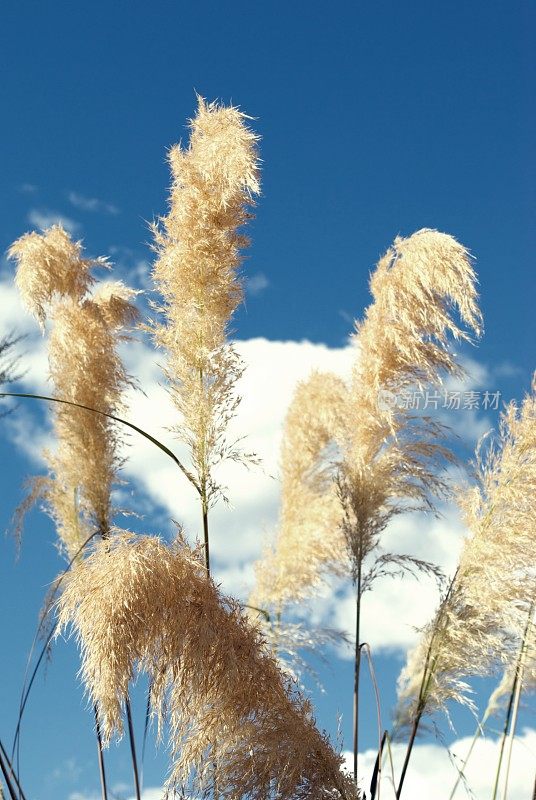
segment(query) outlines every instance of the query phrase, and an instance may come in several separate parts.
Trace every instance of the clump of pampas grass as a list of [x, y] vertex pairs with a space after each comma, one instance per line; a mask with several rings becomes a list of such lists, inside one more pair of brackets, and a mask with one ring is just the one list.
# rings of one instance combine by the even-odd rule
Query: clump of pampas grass
[[[9, 256], [17, 261], [16, 282], [25, 307], [34, 315], [43, 328], [46, 320], [51, 323], [48, 342], [49, 374], [55, 397], [109, 414], [116, 414], [122, 407], [122, 394], [132, 383], [123, 365], [117, 349], [127, 330], [137, 319], [137, 312], [132, 303], [135, 292], [118, 281], [106, 283], [91, 292], [95, 282], [91, 269], [106, 265], [105, 259], [83, 259], [81, 243], [75, 243], [61, 226], [54, 226], [42, 234], [32, 233], [24, 235], [11, 246]], [[53, 404], [53, 421], [57, 447], [54, 452], [45, 451], [44, 456], [49, 472], [48, 476], [34, 479], [28, 499], [20, 509], [21, 513], [38, 498], [42, 499], [46, 509], [56, 524], [61, 550], [72, 559], [94, 529], [106, 537], [111, 525], [111, 491], [121, 464], [119, 452], [120, 436], [114, 422], [101, 414], [62, 404]]]
[[498, 436], [485, 449], [482, 441], [477, 451], [475, 484], [457, 495], [469, 532], [463, 547], [456, 573], [434, 618], [424, 631], [420, 641], [408, 655], [407, 663], [399, 678], [398, 726], [413, 725], [412, 740], [422, 717], [447, 708], [449, 700], [471, 705], [470, 688], [466, 678], [476, 675], [491, 675], [506, 666], [505, 678], [494, 700], [503, 694], [504, 687], [515, 673], [520, 652], [527, 649], [527, 619], [529, 627], [536, 596], [536, 510], [533, 502], [536, 489], [536, 375], [530, 392], [519, 407], [515, 402], [509, 403], [501, 415]]
[[315, 726], [310, 707], [281, 672], [256, 629], [251, 626], [236, 602], [221, 595], [203, 567], [201, 549], [191, 549], [180, 535], [171, 547], [155, 538], [116, 531], [107, 542], [95, 542], [92, 553], [69, 573], [57, 607], [60, 630], [72, 625], [82, 649], [82, 673], [89, 695], [98, 708], [104, 738], [109, 741], [113, 734], [122, 730], [121, 709], [129, 683], [139, 669], [150, 673], [152, 706], [162, 725], [168, 708], [173, 762], [168, 787], [189, 786], [195, 791], [209, 790], [216, 779], [219, 796], [262, 798], [356, 798], [355, 788], [341, 769], [342, 760]]

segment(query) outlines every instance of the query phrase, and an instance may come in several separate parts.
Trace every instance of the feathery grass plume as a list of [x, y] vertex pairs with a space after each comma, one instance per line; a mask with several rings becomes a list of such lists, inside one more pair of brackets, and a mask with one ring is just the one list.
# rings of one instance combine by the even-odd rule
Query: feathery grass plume
[[[26, 305], [42, 325], [47, 316], [52, 324], [48, 343], [49, 359], [49, 376], [57, 397], [109, 413], [117, 412], [121, 407], [121, 395], [132, 382], [125, 370], [117, 351], [117, 345], [126, 336], [125, 331], [138, 317], [131, 300], [136, 293], [118, 281], [100, 286], [92, 296], [88, 292], [94, 281], [89, 270], [94, 266], [105, 264], [104, 260], [86, 260], [81, 258], [81, 245], [73, 243], [62, 228], [55, 226], [41, 235], [34, 233], [23, 236], [10, 248], [10, 255], [18, 261], [16, 280]], [[114, 423], [105, 417], [81, 409], [57, 405], [52, 412], [57, 443], [56, 452], [44, 452], [49, 474], [34, 480], [29, 496], [20, 509], [22, 514], [39, 496], [44, 502], [45, 508], [56, 524], [60, 545], [67, 558], [72, 557], [95, 527], [105, 536], [110, 527], [111, 507], [111, 490], [121, 463], [118, 451], [120, 437]]]
[[438, 389], [445, 374], [461, 376], [463, 372], [449, 348], [449, 338], [470, 340], [468, 332], [457, 324], [453, 316], [456, 310], [464, 327], [480, 334], [481, 316], [477, 302], [476, 277], [468, 251], [451, 236], [434, 230], [422, 229], [406, 239], [398, 237], [379, 262], [369, 282], [374, 302], [367, 309], [364, 321], [356, 324], [354, 339], [358, 353], [353, 370], [346, 411], [346, 430], [341, 446], [341, 459], [337, 480], [343, 515], [342, 528], [352, 561], [356, 595], [356, 640], [354, 694], [354, 776], [357, 781], [361, 597], [378, 576], [409, 570], [435, 571], [433, 566], [406, 555], [376, 554], [382, 533], [395, 515], [407, 510], [434, 510], [434, 498], [448, 495], [448, 486], [440, 471], [454, 457], [442, 442], [447, 429], [427, 415], [414, 414], [399, 398], [417, 388], [421, 390]]
[[106, 265], [106, 259], [82, 259], [82, 242], [73, 242], [61, 225], [54, 225], [42, 234], [32, 231], [19, 238], [9, 249], [8, 257], [17, 261], [17, 271], [15, 281], [24, 305], [37, 320], [43, 330], [46, 316], [46, 310], [55, 296], [66, 296], [76, 299], [82, 298], [94, 282], [91, 272], [92, 267]]
[[422, 390], [439, 387], [444, 375], [462, 376], [463, 371], [449, 348], [449, 337], [468, 340], [469, 334], [455, 323], [452, 311], [457, 310], [464, 326], [480, 334], [481, 318], [477, 303], [476, 278], [468, 251], [451, 236], [424, 228], [406, 239], [398, 237], [379, 262], [370, 282], [374, 302], [367, 310], [364, 322], [356, 324], [354, 339], [358, 352], [353, 371], [346, 414], [346, 425], [339, 478], [339, 488], [345, 516], [344, 527], [356, 572], [369, 552], [375, 549], [380, 535], [393, 515], [403, 510], [408, 501], [413, 507], [431, 509], [431, 495], [443, 496], [448, 488], [437, 471], [440, 464], [453, 458], [440, 441], [446, 430], [427, 415], [416, 415], [401, 402], [393, 402], [415, 388]]
[[313, 372], [308, 379], [298, 384], [285, 419], [280, 457], [281, 479], [281, 506], [276, 540], [255, 567], [256, 584], [249, 601], [250, 605], [265, 608], [275, 608], [279, 615], [286, 604], [307, 598], [327, 572], [349, 574], [349, 567], [344, 538], [341, 533], [341, 509], [332, 475], [333, 463], [337, 456], [333, 443], [339, 439], [344, 425], [343, 417], [347, 399], [347, 390], [343, 381], [333, 373]]
[[169, 159], [173, 179], [168, 214], [153, 226], [157, 256], [152, 276], [163, 299], [164, 323], [153, 326], [154, 341], [167, 352], [166, 374], [174, 403], [183, 418], [175, 433], [188, 445], [205, 513], [220, 492], [211, 470], [221, 460], [247, 458], [234, 443], [225, 442], [225, 430], [239, 403], [234, 387], [243, 370], [239, 357], [227, 340], [230, 319], [242, 298], [242, 288], [238, 270], [242, 259], [241, 250], [249, 241], [239, 231], [252, 215], [253, 195], [259, 192], [257, 137], [245, 124], [246, 116], [234, 107], [225, 107], [199, 99], [197, 114], [190, 124], [190, 140], [187, 150], [178, 145], [171, 149]]
[[341, 768], [342, 759], [334, 753], [326, 737], [316, 729], [309, 706], [279, 669], [261, 637], [249, 623], [236, 602], [222, 596], [203, 566], [201, 549], [192, 550], [180, 535], [171, 547], [156, 538], [117, 532], [106, 542], [96, 542], [88, 558], [74, 566], [58, 604], [58, 623], [61, 631], [70, 625], [78, 638], [82, 652], [82, 675], [92, 702], [97, 704], [106, 741], [122, 729], [121, 708], [130, 681], [139, 669], [148, 671], [152, 684], [152, 705], [163, 726], [164, 708], [168, 708], [173, 762], [168, 787], [186, 786], [201, 792], [211, 787], [215, 763], [219, 796], [239, 798], [314, 798], [357, 797]]
[[399, 678], [399, 724], [407, 723], [419, 716], [445, 709], [449, 700], [470, 704], [467, 676], [492, 674], [502, 666], [515, 663], [523, 637], [526, 617], [536, 592], [536, 509], [533, 502], [536, 489], [536, 379], [520, 407], [512, 401], [501, 415], [497, 442], [492, 441], [484, 453], [481, 444], [477, 450], [477, 485], [457, 494], [470, 534], [463, 547], [458, 567], [449, 592], [416, 647], [409, 653], [407, 663]]

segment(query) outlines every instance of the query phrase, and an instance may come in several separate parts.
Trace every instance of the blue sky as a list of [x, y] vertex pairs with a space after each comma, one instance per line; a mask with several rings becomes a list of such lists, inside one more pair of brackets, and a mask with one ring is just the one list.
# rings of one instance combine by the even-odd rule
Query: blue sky
[[[455, 235], [476, 255], [486, 332], [477, 350], [470, 353], [482, 368], [480, 388], [500, 389], [505, 400], [527, 391], [535, 364], [534, 265], [535, 108], [533, 47], [536, 11], [532, 3], [337, 2], [191, 3], [127, 0], [70, 3], [5, 0], [0, 13], [1, 104], [5, 116], [0, 131], [2, 253], [22, 232], [59, 216], [70, 221], [91, 254], [109, 255], [125, 279], [145, 287], [150, 259], [148, 221], [165, 211], [168, 180], [165, 149], [187, 135], [185, 121], [195, 110], [195, 93], [240, 105], [262, 137], [263, 191], [251, 231], [253, 242], [243, 269], [251, 288], [234, 322], [239, 340], [305, 340], [339, 350], [344, 347], [352, 322], [369, 302], [367, 275], [396, 234], [407, 235], [422, 227], [435, 227]], [[23, 773], [32, 796], [45, 800], [97, 789], [91, 727], [76, 680], [77, 658], [74, 646], [58, 646], [45, 683], [38, 681], [23, 736]], [[21, 559], [15, 564], [12, 542], [2, 542], [0, 594], [3, 629], [0, 735], [10, 741], [16, 694], [44, 589], [59, 569], [50, 522], [36, 513], [30, 519]], [[316, 697], [321, 725], [334, 733], [336, 710], [344, 711], [343, 728], [349, 746], [348, 699], [351, 683], [350, 662], [338, 660], [333, 673], [321, 669], [327, 693]], [[0, 444], [5, 470], [0, 511], [4, 528], [20, 496], [23, 477], [38, 468], [13, 441], [13, 430]], [[402, 655], [379, 656], [386, 716], [394, 699], [393, 684]], [[140, 488], [146, 508], [156, 503], [155, 519], [161, 524], [170, 514], [147, 484]], [[113, 752], [115, 782], [130, 783], [125, 748]], [[364, 744], [373, 747], [375, 732], [371, 701], [364, 702]], [[159, 785], [164, 759], [147, 766], [148, 784]], [[39, 440], [40, 428], [25, 428], [26, 441]], [[25, 408], [24, 423], [43, 418]], [[0, 278], [7, 284], [11, 269], [4, 264]], [[462, 734], [472, 728], [464, 717]]]

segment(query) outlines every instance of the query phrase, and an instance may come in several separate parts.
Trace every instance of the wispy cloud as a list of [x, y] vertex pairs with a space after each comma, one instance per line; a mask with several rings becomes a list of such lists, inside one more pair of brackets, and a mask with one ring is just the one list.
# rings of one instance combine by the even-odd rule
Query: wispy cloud
[[145, 289], [149, 288], [151, 281], [151, 265], [148, 259], [140, 255], [130, 248], [122, 245], [110, 245], [108, 251], [117, 269], [122, 272], [126, 281], [131, 285], [137, 286]]
[[23, 194], [35, 194], [39, 188], [34, 184], [26, 182], [18, 185], [18, 191]]
[[263, 292], [270, 284], [269, 280], [264, 273], [260, 272], [247, 278], [246, 283], [246, 289], [247, 293], [253, 296], [256, 296]]
[[76, 233], [80, 230], [81, 226], [78, 222], [60, 212], [46, 209], [31, 209], [28, 214], [27, 218], [30, 224], [43, 230], [55, 224], [59, 224], [72, 234]]
[[103, 213], [113, 215], [119, 214], [119, 208], [113, 204], [100, 199], [87, 197], [77, 192], [72, 191], [67, 194], [70, 203], [75, 207], [85, 211]]

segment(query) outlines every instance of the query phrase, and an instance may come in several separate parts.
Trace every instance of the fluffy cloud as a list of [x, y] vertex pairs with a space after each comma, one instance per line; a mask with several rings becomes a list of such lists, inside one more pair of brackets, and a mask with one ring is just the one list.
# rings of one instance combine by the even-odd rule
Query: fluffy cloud
[[[238, 388], [243, 399], [229, 432], [230, 437], [246, 436], [245, 447], [259, 455], [263, 465], [249, 469], [233, 463], [226, 464], [217, 476], [227, 488], [230, 506], [220, 503], [211, 514], [211, 546], [215, 576], [229, 593], [245, 598], [252, 583], [252, 565], [275, 528], [279, 499], [278, 456], [283, 419], [297, 382], [307, 377], [312, 369], [330, 370], [347, 376], [353, 359], [352, 347], [333, 348], [305, 341], [273, 341], [257, 338], [235, 343], [247, 366]], [[147, 529], [166, 532], [169, 517], [181, 523], [192, 538], [201, 534], [199, 505], [195, 491], [172, 461], [150, 443], [133, 432], [128, 438], [124, 473], [141, 502], [134, 497], [134, 508], [148, 516]], [[415, 627], [425, 623], [437, 599], [437, 588], [431, 579], [384, 579], [366, 596], [363, 611], [363, 636], [376, 649], [404, 650], [415, 641]], [[144, 391], [129, 393], [127, 418], [168, 445], [182, 460], [188, 457], [169, 431], [178, 420], [168, 394], [161, 382], [160, 356], [146, 343], [138, 340], [123, 347], [128, 370], [135, 375]], [[386, 550], [409, 554], [436, 562], [448, 573], [456, 563], [464, 528], [452, 510], [447, 509], [440, 520], [420, 515], [396, 518], [384, 538]], [[25, 389], [47, 393], [45, 345], [32, 320], [22, 311], [14, 287], [4, 282], [0, 287], [3, 311], [2, 327], [30, 334], [25, 344], [24, 367], [28, 370], [22, 382]], [[352, 588], [339, 585], [312, 606], [315, 622], [353, 631], [355, 606]], [[22, 450], [35, 455], [35, 441], [45, 445], [48, 433], [37, 426], [31, 405], [24, 405], [9, 421], [13, 440]], [[470, 362], [470, 388], [484, 384], [488, 373], [478, 362]], [[472, 422], [465, 423], [473, 442], [488, 423], [472, 411]], [[466, 413], [461, 411], [451, 414], [451, 425]], [[161, 513], [149, 514], [152, 502]], [[128, 495], [122, 490], [120, 500]]]
[[[414, 748], [401, 796], [417, 800], [431, 800], [437, 798], [448, 798], [457, 778], [456, 764], [461, 766], [471, 744], [471, 737], [465, 737], [455, 741], [447, 748], [438, 744], [417, 744]], [[531, 797], [534, 786], [536, 758], [536, 729], [525, 729], [515, 740], [509, 777], [508, 800], [527, 800]], [[499, 741], [486, 738], [478, 741], [467, 766], [466, 777], [474, 800], [489, 800], [492, 793], [499, 753]], [[370, 750], [360, 756], [360, 774], [364, 776], [361, 785], [367, 792], [376, 758], [376, 751]], [[388, 763], [383, 766], [381, 789], [381, 800], [394, 800], [395, 794], [393, 790], [390, 769]], [[404, 744], [395, 744], [392, 749], [395, 776], [399, 776], [406, 750]], [[461, 782], [455, 796], [461, 800], [467, 795]], [[353, 760], [351, 753], [345, 753], [348, 770], [352, 768]], [[504, 777], [503, 769], [500, 786], [502, 792]]]
[[55, 224], [59, 224], [72, 234], [78, 232], [81, 226], [78, 222], [60, 212], [42, 209], [31, 209], [28, 214], [27, 218], [29, 223], [36, 228], [43, 230]]
[[107, 213], [105, 214], [116, 215], [119, 213], [119, 209], [111, 203], [95, 198], [87, 197], [77, 192], [71, 191], [68, 195], [69, 202], [75, 207], [85, 211]]

